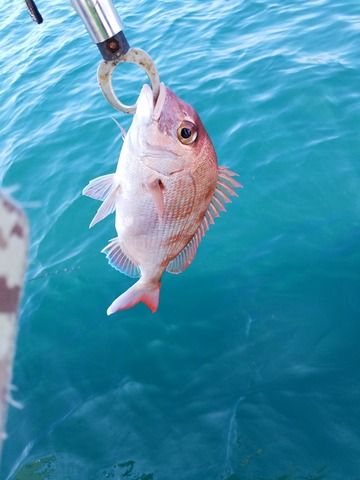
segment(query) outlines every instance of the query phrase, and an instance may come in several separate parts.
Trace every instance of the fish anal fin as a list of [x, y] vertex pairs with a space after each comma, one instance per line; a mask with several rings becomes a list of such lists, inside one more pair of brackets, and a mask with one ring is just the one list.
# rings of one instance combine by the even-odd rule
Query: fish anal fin
[[131, 277], [135, 278], [140, 276], [140, 270], [138, 266], [134, 262], [128, 258], [121, 248], [119, 241], [117, 236], [116, 238], [112, 239], [109, 243], [102, 251], [106, 256], [110, 265], [117, 270]]

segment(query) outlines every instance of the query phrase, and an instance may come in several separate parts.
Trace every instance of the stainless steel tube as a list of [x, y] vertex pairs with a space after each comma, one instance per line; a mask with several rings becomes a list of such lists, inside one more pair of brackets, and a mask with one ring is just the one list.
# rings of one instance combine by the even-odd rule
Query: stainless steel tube
[[129, 49], [129, 45], [122, 31], [123, 26], [112, 3], [112, 0], [71, 0], [71, 4], [79, 15], [86, 27], [93, 40], [97, 45], [105, 61], [112, 61], [117, 60], [123, 56]]
[[111, 0], [71, 0], [72, 5], [83, 21], [94, 42], [98, 44], [105, 41], [119, 33], [123, 28], [121, 21], [113, 5]]

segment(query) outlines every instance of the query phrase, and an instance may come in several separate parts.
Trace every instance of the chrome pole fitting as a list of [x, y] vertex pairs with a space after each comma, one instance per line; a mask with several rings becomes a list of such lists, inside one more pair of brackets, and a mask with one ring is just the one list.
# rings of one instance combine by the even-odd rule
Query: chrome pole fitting
[[113, 5], [111, 0], [71, 0], [71, 3], [83, 22], [94, 42], [98, 47], [103, 58], [107, 61], [112, 61], [117, 59], [124, 55], [129, 49], [129, 45], [123, 32], [123, 26], [119, 17]]

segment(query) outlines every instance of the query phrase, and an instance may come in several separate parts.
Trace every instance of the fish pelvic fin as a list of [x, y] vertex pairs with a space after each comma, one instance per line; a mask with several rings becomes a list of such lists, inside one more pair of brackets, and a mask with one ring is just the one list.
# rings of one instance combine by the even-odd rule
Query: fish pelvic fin
[[110, 315], [118, 311], [130, 308], [134, 306], [140, 302], [142, 302], [148, 306], [152, 313], [155, 313], [158, 307], [159, 302], [160, 288], [160, 281], [157, 281], [150, 284], [146, 284], [141, 279], [137, 282], [120, 296], [114, 300], [107, 310], [107, 314]]
[[116, 196], [119, 191], [119, 185], [116, 184], [114, 180], [114, 174], [108, 174], [96, 178], [90, 181], [88, 185], [83, 189], [83, 195], [85, 195], [103, 202], [90, 224], [89, 229], [110, 214], [114, 212], [115, 208]]
[[193, 237], [185, 247], [168, 265], [166, 270], [170, 273], [177, 274], [185, 270], [192, 262], [196, 254], [199, 243], [209, 228], [210, 224], [214, 224], [215, 218], [219, 217], [221, 211], [226, 211], [224, 204], [227, 203], [231, 203], [229, 196], [237, 196], [237, 193], [233, 190], [243, 186], [232, 177], [237, 176], [237, 174], [227, 169], [226, 167], [220, 166], [218, 169], [218, 180], [216, 184], [213, 196], [203, 219]]

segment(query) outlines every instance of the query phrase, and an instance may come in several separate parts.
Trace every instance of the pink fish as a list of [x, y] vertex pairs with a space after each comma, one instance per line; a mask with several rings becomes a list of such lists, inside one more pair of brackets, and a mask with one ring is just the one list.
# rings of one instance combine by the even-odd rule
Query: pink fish
[[137, 282], [111, 304], [107, 311], [108, 315], [120, 310], [129, 308], [141, 301], [154, 313], [158, 307], [161, 279], [164, 272], [179, 273], [185, 270], [194, 258], [199, 242], [221, 211], [225, 211], [224, 204], [232, 201], [228, 197], [236, 194], [233, 188], [242, 186], [232, 178], [237, 175], [224, 167], [218, 166], [214, 147], [196, 111], [189, 105], [176, 96], [168, 87], [161, 83], [159, 96], [155, 104], [152, 91], [148, 85], [144, 85], [137, 102], [137, 109], [131, 126], [125, 138], [115, 173], [95, 178], [85, 188], [82, 193], [103, 202], [91, 223], [90, 228], [112, 212], [116, 212], [115, 224], [117, 235], [103, 250], [111, 266], [131, 277], [141, 277]]

